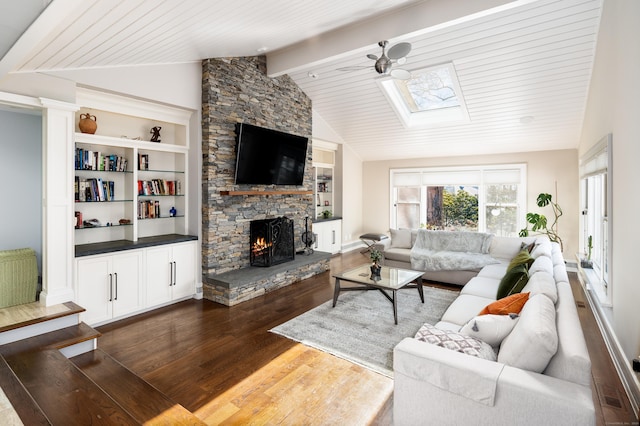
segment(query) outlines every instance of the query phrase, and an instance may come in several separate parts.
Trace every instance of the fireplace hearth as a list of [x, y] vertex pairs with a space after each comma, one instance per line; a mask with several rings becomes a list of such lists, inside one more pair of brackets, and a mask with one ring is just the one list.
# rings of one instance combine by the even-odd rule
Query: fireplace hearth
[[250, 222], [250, 262], [251, 266], [267, 267], [294, 260], [295, 256], [293, 220], [283, 217], [270, 219], [254, 220]]

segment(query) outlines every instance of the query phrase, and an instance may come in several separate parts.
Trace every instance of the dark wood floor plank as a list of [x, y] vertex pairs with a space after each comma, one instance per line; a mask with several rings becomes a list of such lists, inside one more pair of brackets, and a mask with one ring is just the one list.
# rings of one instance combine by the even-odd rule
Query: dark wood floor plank
[[81, 369], [83, 373], [89, 377], [140, 423], [148, 423], [160, 415], [166, 424], [197, 425], [203, 424], [197, 417], [180, 405], [173, 401], [104, 352], [98, 349], [72, 358], [72, 362]]

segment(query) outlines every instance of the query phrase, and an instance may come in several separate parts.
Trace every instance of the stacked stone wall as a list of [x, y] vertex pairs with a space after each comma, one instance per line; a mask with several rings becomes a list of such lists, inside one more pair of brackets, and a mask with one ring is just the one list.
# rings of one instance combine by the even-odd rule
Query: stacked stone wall
[[[251, 57], [206, 59], [203, 63], [202, 98], [202, 129], [203, 181], [202, 218], [203, 222], [202, 255], [203, 276], [209, 276], [249, 266], [249, 224], [251, 220], [285, 216], [294, 220], [296, 250], [302, 248], [301, 234], [304, 230], [305, 217], [313, 218], [314, 210], [313, 195], [251, 195], [239, 196], [221, 195], [221, 191], [256, 190], [260, 191], [313, 190], [313, 171], [311, 161], [312, 112], [310, 100], [288, 75], [272, 78], [266, 76], [266, 58], [262, 56]], [[242, 122], [277, 130], [309, 138], [303, 186], [246, 185], [234, 185], [236, 153], [235, 124]]]

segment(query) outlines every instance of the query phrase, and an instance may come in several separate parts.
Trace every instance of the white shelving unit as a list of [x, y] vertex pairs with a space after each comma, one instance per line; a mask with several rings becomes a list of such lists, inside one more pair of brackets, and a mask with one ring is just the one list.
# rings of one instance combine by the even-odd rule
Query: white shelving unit
[[[76, 177], [81, 180], [95, 179], [113, 181], [115, 195], [111, 201], [76, 201], [74, 210], [81, 213], [83, 223], [75, 226], [75, 245], [120, 240], [136, 241], [140, 238], [166, 234], [186, 234], [188, 227], [188, 177], [189, 127], [190, 111], [102, 93], [89, 90], [79, 90], [78, 103], [82, 106], [76, 114], [76, 124], [81, 114], [87, 113], [96, 117], [98, 129], [95, 134], [75, 133], [75, 148], [103, 155], [116, 155], [127, 159], [126, 171], [75, 170]], [[173, 182], [174, 190], [170, 195], [167, 190], [150, 194], [139, 193], [139, 181], [154, 181]], [[159, 207], [150, 218], [140, 214], [141, 204], [157, 203]], [[150, 129], [157, 126], [161, 127], [160, 142], [150, 142]], [[148, 160], [147, 167], [139, 168], [139, 159], [143, 156]], [[83, 225], [93, 218], [100, 225], [93, 227]]]

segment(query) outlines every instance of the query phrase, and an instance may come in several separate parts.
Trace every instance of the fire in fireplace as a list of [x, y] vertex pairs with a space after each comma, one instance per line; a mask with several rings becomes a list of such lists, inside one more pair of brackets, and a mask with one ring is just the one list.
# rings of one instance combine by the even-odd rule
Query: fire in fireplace
[[261, 266], [266, 267], [286, 262], [294, 259], [295, 255], [293, 221], [285, 217], [270, 219], [256, 220], [250, 221], [250, 264], [253, 266]]

